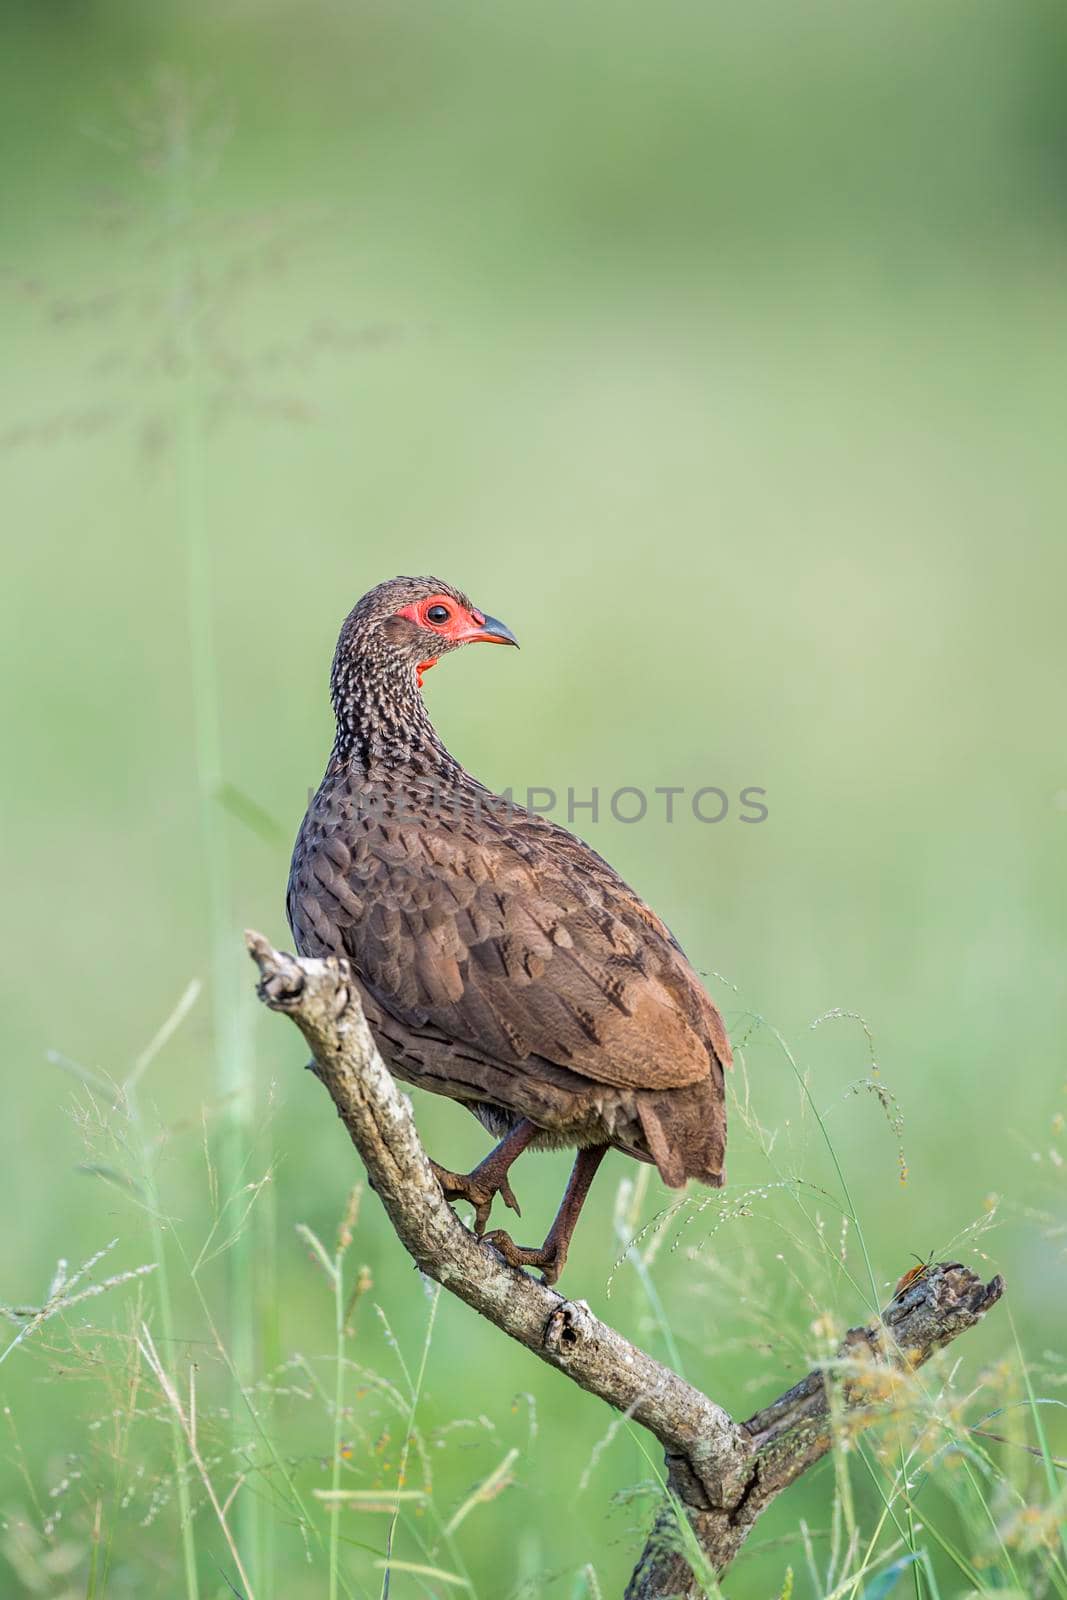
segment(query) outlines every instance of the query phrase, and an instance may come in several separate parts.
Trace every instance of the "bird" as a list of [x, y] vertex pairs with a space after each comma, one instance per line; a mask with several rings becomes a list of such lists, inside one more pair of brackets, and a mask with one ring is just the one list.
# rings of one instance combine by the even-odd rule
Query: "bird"
[[[446, 1200], [471, 1203], [475, 1233], [513, 1268], [538, 1270], [547, 1285], [558, 1281], [584, 1199], [609, 1148], [655, 1166], [667, 1187], [680, 1188], [690, 1177], [715, 1188], [723, 1184], [726, 1134], [724, 1071], [732, 1062], [724, 1021], [667, 926], [593, 848], [558, 823], [493, 792], [466, 771], [443, 744], [421, 696], [424, 676], [444, 656], [475, 642], [517, 646], [509, 628], [438, 577], [393, 578], [368, 591], [345, 618], [334, 654], [330, 685], [337, 730], [325, 773], [296, 835], [286, 908], [296, 947], [303, 956], [343, 958], [349, 965], [376, 1045], [395, 1078], [465, 1105], [498, 1142], [468, 1173], [430, 1162]], [[541, 1246], [520, 1246], [502, 1227], [486, 1232], [495, 1198], [521, 1216], [509, 1174], [523, 1150], [575, 1149], [574, 1165], [555, 1219]]]

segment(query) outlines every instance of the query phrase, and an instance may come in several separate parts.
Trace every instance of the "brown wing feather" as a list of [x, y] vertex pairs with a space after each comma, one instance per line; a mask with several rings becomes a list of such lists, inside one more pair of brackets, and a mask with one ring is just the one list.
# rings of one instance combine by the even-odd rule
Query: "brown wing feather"
[[721, 1020], [666, 927], [601, 858], [569, 833], [540, 819], [524, 818], [505, 827], [481, 828], [481, 838], [416, 821], [375, 825], [361, 833], [353, 850], [329, 826], [297, 856], [290, 909], [322, 941], [331, 928], [360, 977], [381, 1005], [412, 1031], [437, 1031], [514, 1065], [536, 1055], [605, 1085], [666, 1090], [694, 1083], [709, 1074], [709, 1054], [728, 1065], [729, 1047]]

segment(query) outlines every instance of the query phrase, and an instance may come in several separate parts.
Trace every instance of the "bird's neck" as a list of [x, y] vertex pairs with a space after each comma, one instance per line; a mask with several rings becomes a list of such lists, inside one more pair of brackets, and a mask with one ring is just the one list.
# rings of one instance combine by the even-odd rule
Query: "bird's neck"
[[441, 740], [425, 709], [414, 669], [391, 653], [368, 651], [342, 654], [339, 650], [331, 678], [331, 692], [337, 727], [332, 759], [366, 775], [386, 781], [392, 776], [421, 776], [453, 782], [462, 771]]

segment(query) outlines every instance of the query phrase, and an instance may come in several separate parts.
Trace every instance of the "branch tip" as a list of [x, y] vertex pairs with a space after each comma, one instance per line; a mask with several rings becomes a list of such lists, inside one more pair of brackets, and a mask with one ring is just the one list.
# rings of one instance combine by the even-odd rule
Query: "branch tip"
[[246, 948], [261, 973], [257, 988], [258, 997], [271, 1009], [290, 1011], [298, 1004], [305, 991], [305, 966], [300, 959], [279, 951], [261, 934], [253, 930], [245, 930]]

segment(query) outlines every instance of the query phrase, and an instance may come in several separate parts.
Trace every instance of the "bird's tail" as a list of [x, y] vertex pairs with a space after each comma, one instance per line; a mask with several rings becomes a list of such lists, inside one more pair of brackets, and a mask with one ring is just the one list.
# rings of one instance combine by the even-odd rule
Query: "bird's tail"
[[721, 1072], [712, 1075], [688, 1086], [659, 1092], [647, 1092], [638, 1098], [638, 1111], [648, 1150], [664, 1182], [671, 1187], [681, 1187], [691, 1177], [716, 1188], [724, 1183], [726, 1136], [725, 1110]]

